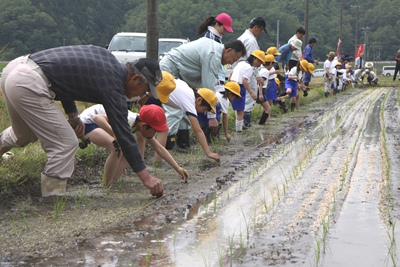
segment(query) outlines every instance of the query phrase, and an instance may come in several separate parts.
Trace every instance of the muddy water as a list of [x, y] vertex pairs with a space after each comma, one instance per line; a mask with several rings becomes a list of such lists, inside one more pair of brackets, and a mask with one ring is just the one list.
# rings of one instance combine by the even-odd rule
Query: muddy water
[[167, 224], [156, 222], [165, 220], [165, 214], [154, 214], [134, 223], [131, 227], [115, 229], [101, 234], [96, 238], [79, 243], [72, 250], [60, 252], [58, 257], [28, 261], [19, 264], [24, 265], [88, 266], [288, 266], [394, 266], [392, 258], [398, 258], [400, 254], [396, 249], [390, 253], [389, 247], [400, 234], [398, 227], [393, 227], [392, 241], [387, 232], [391, 230], [388, 220], [395, 224], [395, 218], [388, 218], [384, 179], [386, 168], [382, 161], [381, 122], [380, 114], [384, 106], [389, 89], [377, 89], [373, 91], [365, 91], [332, 108], [313, 122], [294, 126], [280, 136], [279, 140], [263, 136], [250, 152], [239, 153], [229, 167], [237, 169], [231, 176], [232, 183], [229, 188], [201, 200], [195, 205], [182, 210]]

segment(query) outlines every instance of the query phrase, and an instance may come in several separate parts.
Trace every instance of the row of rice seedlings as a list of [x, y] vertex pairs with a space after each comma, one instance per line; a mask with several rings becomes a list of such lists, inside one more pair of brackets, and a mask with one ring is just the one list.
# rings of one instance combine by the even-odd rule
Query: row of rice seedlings
[[[389, 96], [388, 92], [382, 102], [382, 107], [380, 113], [381, 123], [382, 121], [381, 134], [382, 138], [381, 141], [383, 150], [382, 155], [383, 153], [383, 166], [385, 169], [385, 184], [386, 198], [387, 208], [386, 208], [389, 221], [389, 225], [387, 227], [386, 231], [388, 235], [389, 240], [388, 253], [389, 260], [391, 261], [392, 266], [397, 266], [399, 261], [396, 242], [395, 231], [396, 222], [394, 218], [395, 217], [391, 215], [391, 211], [394, 205], [393, 200], [391, 194], [392, 187], [390, 173], [391, 167], [391, 163], [387, 148], [386, 137], [386, 133], [384, 125], [385, 119], [384, 114], [384, 110], [385, 104]], [[397, 103], [399, 107], [399, 93], [398, 93]]]

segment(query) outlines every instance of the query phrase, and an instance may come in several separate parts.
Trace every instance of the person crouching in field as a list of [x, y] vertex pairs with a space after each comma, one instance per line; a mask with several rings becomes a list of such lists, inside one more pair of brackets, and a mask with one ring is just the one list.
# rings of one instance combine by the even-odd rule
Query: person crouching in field
[[[213, 91], [207, 88], [201, 88], [197, 90], [192, 89], [187, 83], [182, 80], [175, 77], [167, 71], [162, 71], [162, 81], [156, 87], [159, 101], [170, 108], [178, 110], [183, 112], [171, 112], [166, 114], [169, 131], [158, 132], [157, 139], [164, 148], [167, 144], [168, 148], [174, 148], [175, 137], [172, 134], [168, 135], [172, 127], [177, 129], [181, 120], [187, 120], [190, 124], [196, 136], [198, 141], [207, 157], [216, 161], [219, 162], [220, 158], [218, 154], [212, 152], [208, 145], [207, 140], [200, 126], [196, 114], [208, 111], [215, 113], [215, 106], [217, 102], [217, 97]], [[161, 162], [160, 154], [156, 153], [155, 158], [155, 162], [157, 163]], [[146, 98], [150, 96], [145, 96]]]
[[279, 101], [282, 101], [284, 98], [289, 97], [291, 98], [291, 109], [292, 113], [295, 110], [296, 106], [296, 101], [297, 103], [296, 97], [298, 93], [299, 84], [297, 82], [301, 80], [305, 73], [309, 73], [309, 67], [311, 70], [311, 65], [306, 61], [308, 60], [302, 60], [286, 74], [285, 85], [286, 91], [280, 94], [278, 98]]
[[[230, 142], [231, 138], [228, 127], [228, 113], [229, 103], [236, 99], [241, 97], [240, 92], [240, 87], [238, 83], [234, 82], [228, 82], [224, 84], [224, 90], [216, 93], [218, 100], [216, 107], [216, 117], [218, 122], [221, 122], [221, 113], [222, 115], [222, 124], [224, 131], [225, 136], [228, 142]], [[204, 132], [207, 139], [208, 143], [212, 142], [213, 138], [219, 137], [219, 130], [221, 127], [221, 123], [219, 124], [219, 128], [216, 132], [212, 132], [212, 131], [208, 126], [208, 113], [198, 113], [198, 119], [201, 127]]]
[[[93, 144], [106, 148], [110, 153], [105, 163], [104, 168], [105, 186], [110, 187], [122, 174], [128, 164], [118, 143], [115, 138], [115, 135], [110, 125], [103, 105], [97, 104], [86, 109], [79, 115], [85, 126], [85, 137], [89, 138]], [[140, 114], [128, 111], [128, 122], [136, 136], [137, 141], [143, 158], [144, 157], [145, 139], [161, 157], [172, 166], [185, 181], [189, 176], [187, 171], [180, 167], [170, 154], [154, 137], [155, 133], [168, 130], [165, 114], [161, 107], [153, 104], [141, 107]]]

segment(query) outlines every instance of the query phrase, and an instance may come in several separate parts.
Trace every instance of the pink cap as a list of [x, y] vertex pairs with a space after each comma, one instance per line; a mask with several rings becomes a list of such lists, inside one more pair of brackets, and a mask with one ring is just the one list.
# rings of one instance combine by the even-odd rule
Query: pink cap
[[233, 32], [232, 25], [232, 20], [230, 16], [226, 13], [221, 13], [214, 19], [220, 23], [224, 26], [225, 30], [231, 33]]

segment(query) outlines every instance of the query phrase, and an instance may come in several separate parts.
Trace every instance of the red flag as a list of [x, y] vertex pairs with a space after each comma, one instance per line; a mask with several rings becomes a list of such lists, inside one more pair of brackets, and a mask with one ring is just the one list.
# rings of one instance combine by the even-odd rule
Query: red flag
[[338, 56], [339, 58], [341, 51], [341, 46], [342, 42], [339, 38], [338, 40], [337, 48], [336, 52], [336, 56]]
[[364, 53], [365, 44], [360, 44], [357, 46], [357, 50], [355, 54], [354, 58], [355, 60], [358, 56], [359, 57], [360, 54]]

